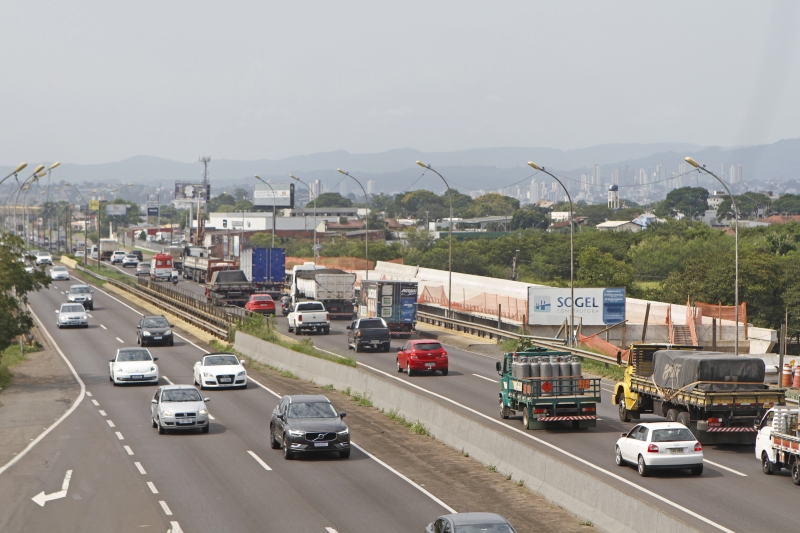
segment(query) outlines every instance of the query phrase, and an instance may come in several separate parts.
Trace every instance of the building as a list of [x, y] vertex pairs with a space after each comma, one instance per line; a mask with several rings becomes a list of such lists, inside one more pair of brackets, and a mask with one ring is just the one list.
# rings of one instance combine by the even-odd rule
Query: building
[[568, 221], [570, 213], [568, 211], [558, 212], [554, 211], [550, 213], [551, 222], [554, 223]]
[[627, 231], [638, 232], [644, 229], [641, 225], [633, 221], [607, 221], [597, 225], [596, 228], [601, 231], [616, 231], [614, 232]]
[[[316, 216], [357, 218], [366, 216], [369, 211], [365, 208], [353, 207], [318, 207], [316, 210]], [[306, 208], [283, 209], [284, 217], [306, 217], [315, 215], [315, 207], [305, 207]]]
[[718, 191], [714, 190], [708, 197], [707, 201], [709, 209], [716, 210], [718, 209], [723, 200], [729, 198], [727, 194], [723, 191]]
[[367, 181], [367, 194], [370, 195], [374, 195], [375, 193], [375, 181], [371, 179]]

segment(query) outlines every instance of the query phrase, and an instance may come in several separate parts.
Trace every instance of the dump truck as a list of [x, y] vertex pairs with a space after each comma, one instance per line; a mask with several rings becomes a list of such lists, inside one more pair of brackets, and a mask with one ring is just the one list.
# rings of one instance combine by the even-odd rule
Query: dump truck
[[357, 314], [359, 318], [382, 318], [387, 324], [392, 338], [409, 338], [414, 330], [416, 322], [418, 282], [381, 280], [361, 280]]
[[246, 277], [243, 271], [239, 270], [220, 270], [214, 272], [211, 280], [206, 287], [206, 293], [207, 301], [215, 305], [233, 305], [243, 307], [249, 298], [255, 291], [254, 286]]
[[700, 347], [650, 344], [633, 344], [625, 366], [624, 379], [615, 385], [612, 400], [618, 407], [620, 421], [627, 422], [639, 418], [641, 413], [651, 413], [683, 424], [691, 430], [702, 444], [754, 444], [757, 430], [754, 426], [770, 408], [784, 404], [786, 391], [769, 387], [764, 383], [765, 365], [762, 359], [718, 352], [702, 351]]
[[292, 295], [294, 303], [305, 299], [322, 302], [332, 319], [346, 319], [350, 320], [354, 318], [354, 288], [356, 275], [342, 270], [325, 268], [312, 270], [296, 270], [293, 282], [294, 291]]
[[783, 468], [790, 470], [793, 483], [800, 486], [800, 432], [798, 426], [800, 411], [797, 407], [777, 407], [769, 410], [756, 427], [757, 431], [755, 450], [755, 457], [761, 461], [763, 473], [769, 475], [779, 472]]
[[496, 368], [500, 377], [499, 409], [501, 419], [507, 419], [517, 413], [521, 413], [523, 426], [527, 429], [545, 429], [559, 425], [570, 424], [577, 429], [596, 427], [597, 419], [596, 404], [601, 403], [600, 378], [583, 378], [580, 360], [569, 352], [533, 347], [520, 352], [505, 353], [502, 361], [496, 362]]

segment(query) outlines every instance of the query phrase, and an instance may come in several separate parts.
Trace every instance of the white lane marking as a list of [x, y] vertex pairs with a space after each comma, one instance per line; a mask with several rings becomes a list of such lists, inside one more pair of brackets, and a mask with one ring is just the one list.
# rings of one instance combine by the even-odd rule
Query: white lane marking
[[171, 525], [171, 529], [166, 533], [183, 533], [181, 528], [178, 522], [174, 521], [171, 521], [170, 523]]
[[67, 470], [63, 481], [61, 490], [47, 495], [42, 491], [31, 499], [43, 508], [47, 501], [49, 501], [66, 497], [72, 473], [72, 470]]
[[168, 384], [173, 385], [174, 383], [166, 376], [164, 375], [160, 376], [166, 381], [167, 381]]
[[106, 420], [109, 426], [113, 428], [115, 427], [115, 425], [113, 421], [109, 419], [110, 420]]
[[608, 392], [613, 394], [614, 391], [612, 390], [606, 389], [601, 387], [601, 389]]
[[124, 341], [118, 337], [116, 337], [116, 340], [120, 341], [119, 342], [124, 344]]
[[216, 420], [215, 417], [210, 414], [208, 414], [209, 419], [212, 420]]
[[63, 291], [61, 291], [61, 294], [65, 294], [65, 292]]
[[124, 438], [120, 432], [119, 431], [115, 432], [115, 433], [119, 440], [124, 440]]
[[158, 491], [153, 483], [148, 481], [147, 484], [153, 494], [158, 494]]
[[102, 416], [107, 416], [106, 412], [103, 410], [99, 410], [99, 412], [101, 415]]
[[96, 401], [98, 400], [93, 399], [91, 400], [92, 402], [95, 406], [99, 406], [99, 402]]
[[327, 533], [339, 533], [334, 528], [330, 527], [326, 527], [325, 529]]
[[[361, 362], [356, 364], [410, 387], [417, 389], [461, 408], [492, 423], [496, 424], [538, 443], [578, 462], [592, 469], [602, 473], [616, 480], [658, 500], [726, 533], [736, 533], [731, 530], [691, 510], [621, 476], [592, 463], [549, 442], [534, 436], [509, 424], [501, 422], [487, 415], [440, 394], [431, 391]], [[344, 359], [344, 356], [314, 346], [319, 350]]]
[[167, 516], [172, 516], [172, 512], [171, 511], [167, 505], [165, 501], [159, 501], [159, 503]]
[[125, 445], [124, 448], [128, 454], [129, 455], [131, 456], [134, 455], [134, 454], [131, 448], [127, 445]]
[[257, 385], [270, 393], [275, 396], [281, 399], [281, 395], [273, 391], [248, 375], [247, 378], [251, 381]]
[[100, 327], [104, 329], [107, 329], [107, 327], [102, 324], [100, 324]]
[[134, 464], [142, 475], [146, 475], [146, 471], [145, 470], [139, 462], [135, 462]]
[[87, 316], [91, 318], [93, 318], [93, 315], [87, 313]]
[[746, 476], [748, 475], [738, 471], [709, 460], [704, 458], [704, 462], [725, 470], [731, 472], [735, 474], [744, 477], [748, 477]]
[[92, 393], [88, 391], [86, 391], [86, 395], [90, 397], [92, 396]]
[[80, 393], [69, 409], [58, 419], [38, 436], [30, 442], [26, 448], [15, 456], [7, 463], [0, 468], [0, 475], [19, 461], [23, 457], [37, 444], [74, 411], [82, 401], [87, 393], [85, 385], [71, 363], [60, 348], [56, 343], [42, 322], [29, 306], [27, 306], [29, 311], [38, 325], [41, 331], [44, 331], [51, 345], [55, 347], [58, 353], [68, 366], [74, 377], [80, 386]]
[[471, 374], [474, 376], [491, 382], [496, 383], [497, 383], [497, 380], [480, 375], [476, 374]]
[[252, 451], [248, 450], [248, 454], [250, 454], [265, 470], [270, 471], [272, 470], [265, 462]]
[[356, 448], [376, 462], [413, 486], [433, 500], [451, 513], [455, 513], [458, 512], [428, 491], [407, 477], [373, 455], [357, 444], [351, 441], [350, 445]]

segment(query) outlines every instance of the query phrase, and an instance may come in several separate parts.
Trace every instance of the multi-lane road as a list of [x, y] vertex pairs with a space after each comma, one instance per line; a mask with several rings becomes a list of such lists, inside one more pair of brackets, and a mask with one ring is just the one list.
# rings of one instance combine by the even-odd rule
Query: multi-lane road
[[[396, 371], [394, 351], [402, 341], [393, 341], [391, 352], [354, 352], [346, 347], [346, 321], [333, 321], [330, 335], [310, 335], [316, 346], [327, 351], [355, 358], [363, 368], [379, 373], [387, 379], [400, 381], [443, 404], [460, 409], [464, 414], [522, 441], [534, 448], [594, 474], [605, 482], [653, 505], [703, 531], [753, 531], [784, 528], [785, 520], [773, 510], [777, 504], [789, 497], [796, 488], [787, 473], [771, 476], [764, 476], [750, 446], [706, 447], [704, 451], [706, 460], [704, 474], [698, 478], [682, 472], [670, 472], [647, 478], [640, 477], [634, 468], [615, 466], [613, 448], [618, 436], [634, 425], [619, 422], [616, 409], [611, 400], [613, 382], [602, 379], [602, 403], [598, 406], [599, 426], [590, 430], [559, 429], [547, 431], [525, 431], [519, 419], [499, 420], [497, 402], [499, 387], [495, 370], [495, 358], [449, 346], [450, 372], [447, 378], [438, 374], [409, 377]], [[178, 286], [199, 292], [203, 290], [202, 285], [182, 280]], [[278, 316], [278, 328], [289, 336], [285, 318]], [[661, 419], [644, 415], [641, 421]]]
[[[276, 393], [252, 381], [246, 390], [207, 391], [209, 412], [213, 417], [210, 434], [193, 433], [160, 435], [151, 427], [150, 406], [155, 386], [112, 386], [108, 377], [108, 362], [117, 348], [135, 345], [138, 310], [97, 288], [94, 310], [90, 313], [89, 329], [56, 329], [54, 311], [65, 299], [64, 292], [71, 282], [58, 282], [49, 289], [30, 295], [30, 306], [55, 344], [74, 368], [85, 389], [73, 412], [0, 476], [0, 531], [173, 531], [235, 531], [372, 532], [379, 523], [382, 529], [394, 531], [422, 530], [434, 517], [449, 512], [444, 506], [356, 448], [348, 461], [334, 457], [286, 462], [278, 451], [271, 450], [267, 439], [269, 415], [277, 403]], [[173, 347], [151, 347], [160, 369], [162, 383], [192, 383], [192, 367], [205, 351], [182, 336]]]

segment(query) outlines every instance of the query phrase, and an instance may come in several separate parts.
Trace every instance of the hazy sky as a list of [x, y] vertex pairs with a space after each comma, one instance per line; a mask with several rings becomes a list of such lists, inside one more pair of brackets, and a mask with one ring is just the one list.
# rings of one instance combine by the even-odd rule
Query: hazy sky
[[429, 152], [496, 146], [542, 146], [565, 149], [620, 142], [685, 142], [723, 146], [766, 143], [800, 136], [800, 42], [800, 4], [795, 1], [614, 2], [358, 1], [315, 2], [215, 1], [1, 1], [0, 68], [0, 164], [57, 160], [74, 163], [110, 162], [137, 155], [151, 155], [189, 162], [206, 153], [217, 159], [272, 159], [324, 151], [374, 152], [409, 147]]

